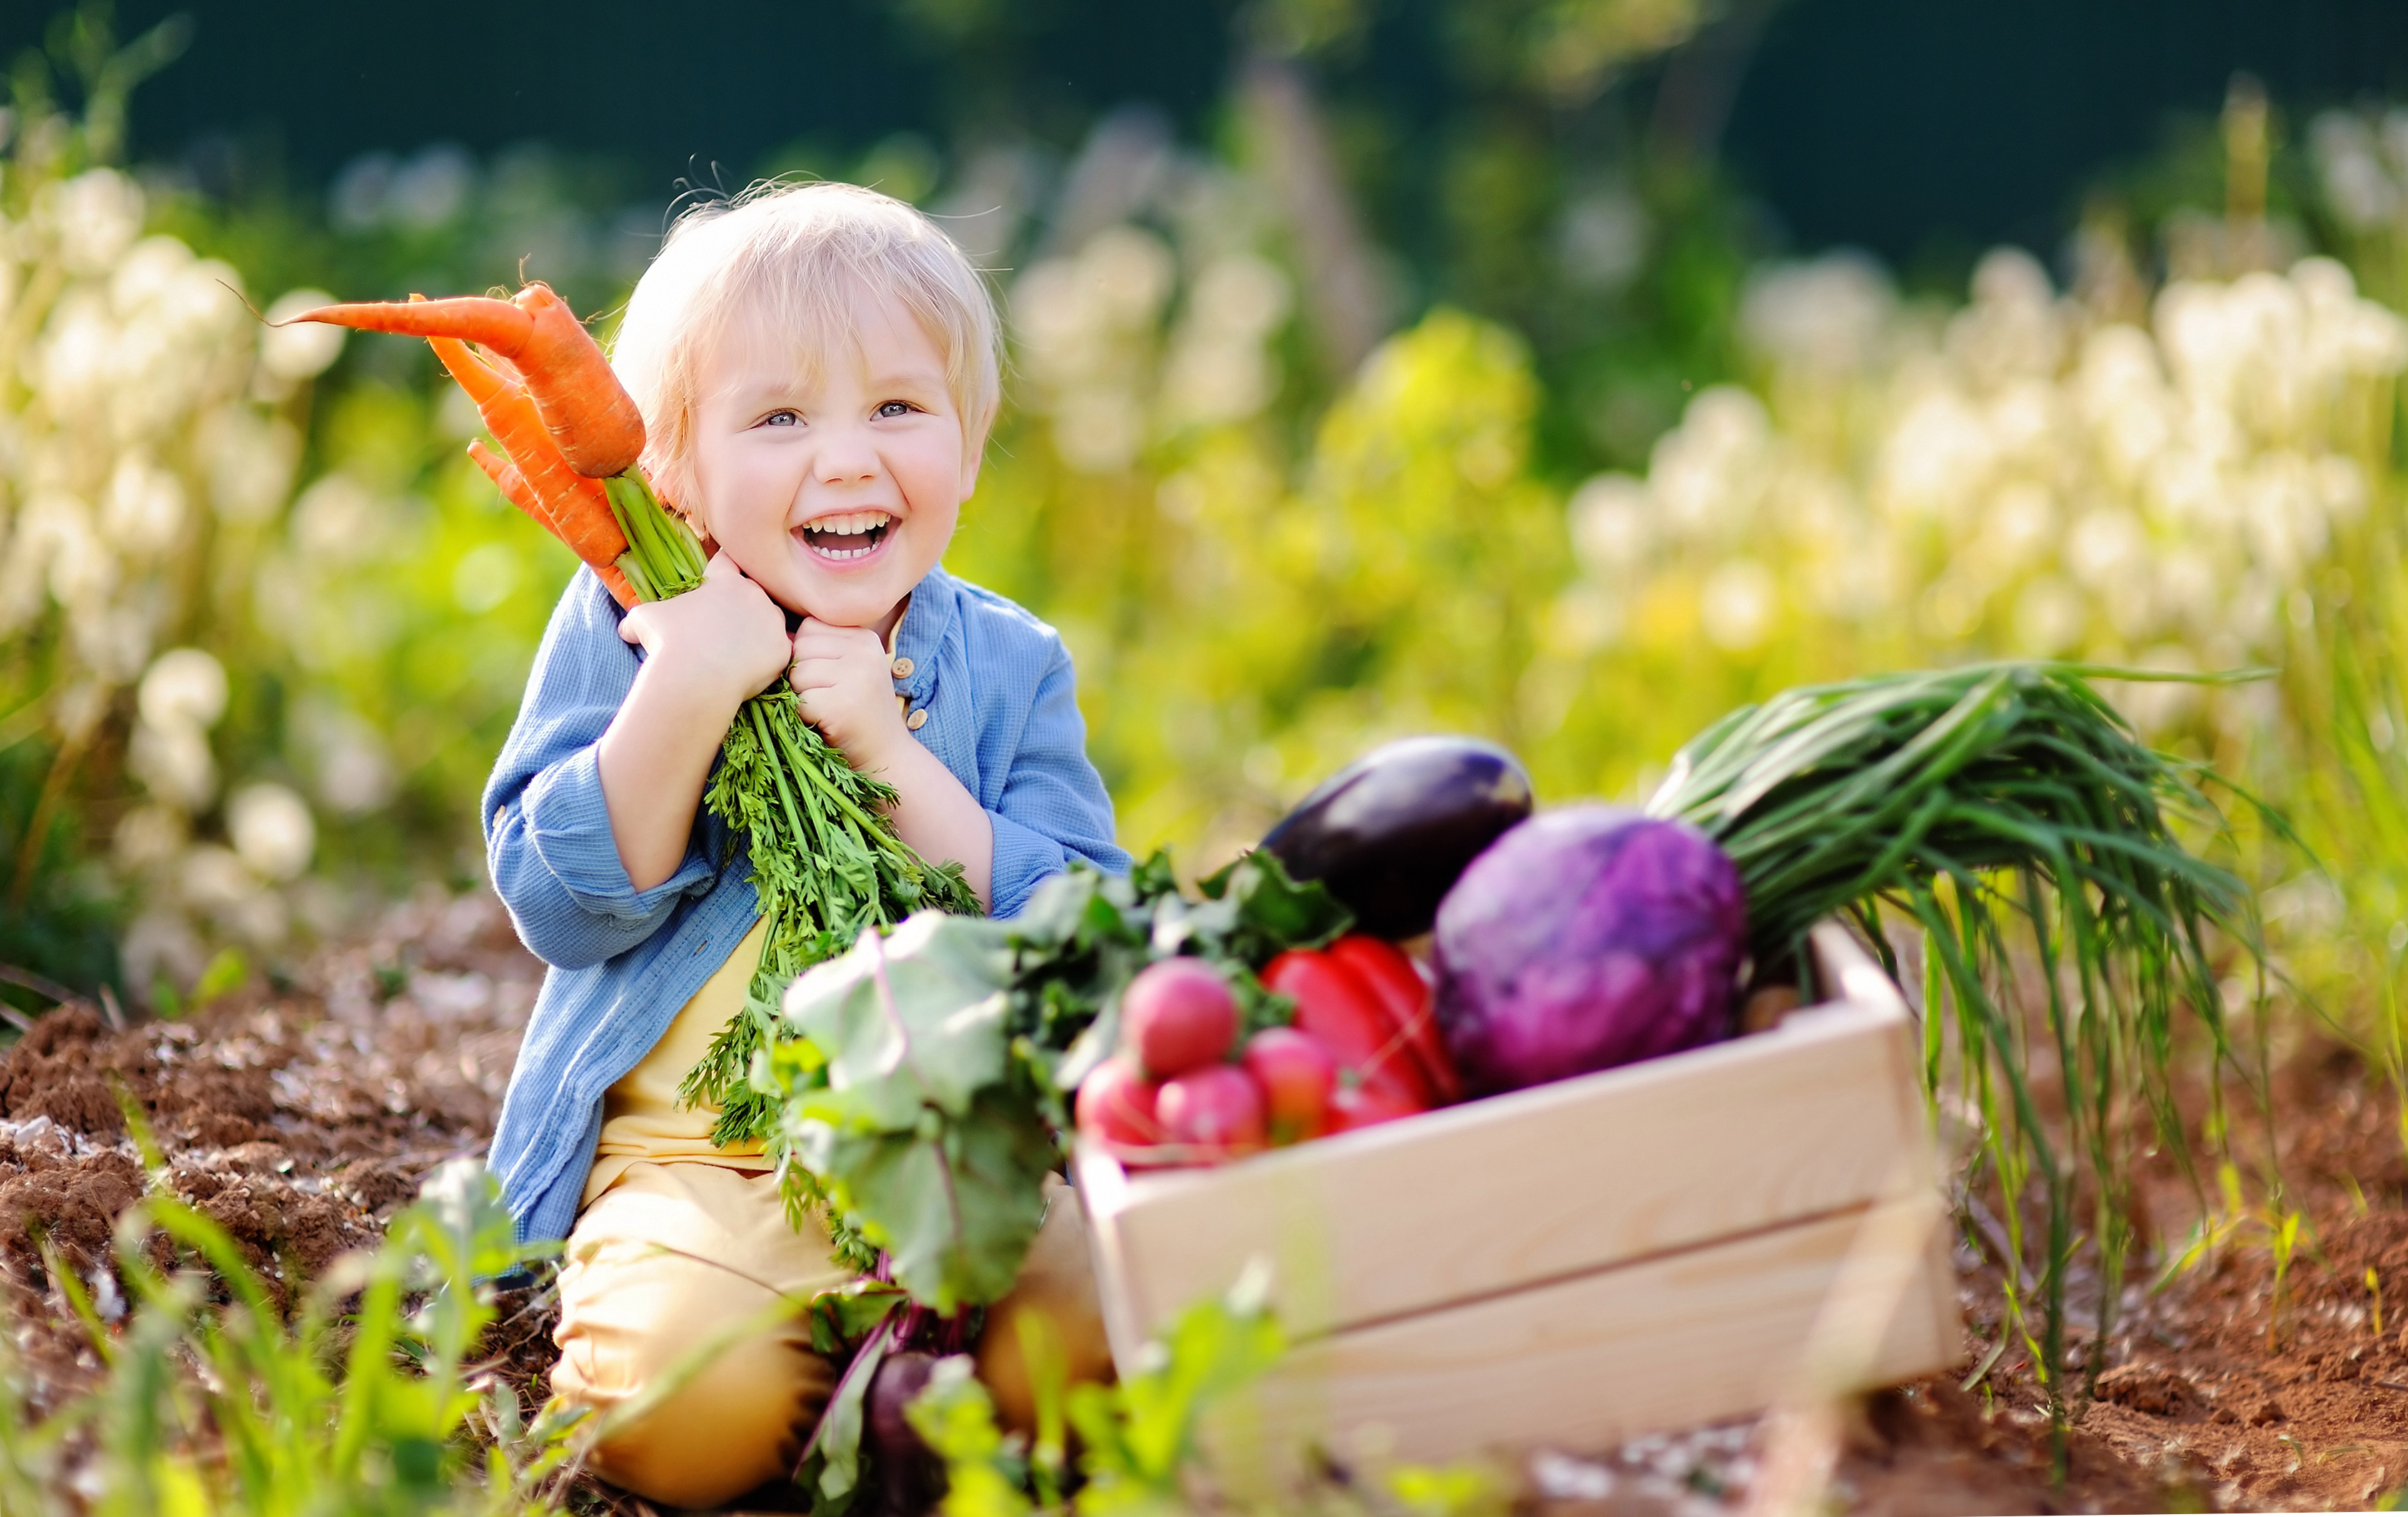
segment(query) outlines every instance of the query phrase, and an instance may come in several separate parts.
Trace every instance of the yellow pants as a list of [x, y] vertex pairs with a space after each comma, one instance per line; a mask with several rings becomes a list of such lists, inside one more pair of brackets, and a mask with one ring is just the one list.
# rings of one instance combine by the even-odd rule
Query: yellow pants
[[[791, 1471], [835, 1381], [829, 1365], [810, 1350], [808, 1325], [799, 1312], [763, 1331], [745, 1326], [781, 1295], [801, 1301], [852, 1278], [830, 1259], [824, 1240], [789, 1228], [775, 1178], [706, 1164], [638, 1162], [584, 1209], [569, 1237], [562, 1273], [554, 1395], [606, 1417], [672, 1379], [703, 1345], [722, 1344], [699, 1369], [603, 1439], [593, 1452], [595, 1472], [653, 1501], [682, 1507], [713, 1507]], [[1038, 1241], [1014, 1290], [990, 1311], [980, 1367], [1008, 1424], [1027, 1426], [1031, 1402], [1013, 1321], [1022, 1311], [1042, 1312], [1064, 1347], [1073, 1379], [1106, 1379], [1111, 1371], [1075, 1193], [1056, 1182]]]

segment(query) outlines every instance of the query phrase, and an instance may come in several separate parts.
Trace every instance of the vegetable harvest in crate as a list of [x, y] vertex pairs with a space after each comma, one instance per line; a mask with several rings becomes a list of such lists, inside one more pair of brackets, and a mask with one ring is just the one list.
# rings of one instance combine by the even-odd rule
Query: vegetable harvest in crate
[[2071, 1113], [2073, 1148], [2058, 1155], [2024, 1082], [2011, 918], [2037, 954], [2062, 1056], [2177, 1121], [2138, 1044], [2165, 1039], [2185, 1006], [2224, 1050], [2215, 943], [2256, 952], [2246, 890], [2176, 838], [2177, 819], [2216, 823], [2192, 768], [2145, 748], [2085, 677], [2118, 672], [2017, 662], [1795, 690], [1733, 714], [1688, 744], [1642, 811], [1584, 804], [1536, 811], [1527, 777], [1509, 753], [1468, 739], [1415, 738], [1377, 751], [1322, 786], [1245, 858], [1182, 895], [1160, 856], [1123, 881], [1079, 870], [1050, 882], [1011, 923], [924, 917], [796, 980], [777, 1049], [758, 1068], [797, 1166], [895, 1259], [896, 1281], [939, 1308], [995, 1297], [1010, 1281], [1039, 1218], [1039, 1185], [1075, 1132], [1136, 1168], [1221, 1163], [1401, 1118], [1459, 1097], [1494, 1095], [1689, 1049], [1742, 1031], [1742, 1009], [1817, 999], [1802, 950], [1809, 928], [1836, 914], [1855, 921], [1896, 971], [1883, 913], [1925, 929], [1928, 1078], [1936, 1085], [1951, 1038], [1990, 1109], [1980, 1139], [1991, 1163], [2014, 1173], [2035, 1145], [2049, 1213], [2037, 1308], [2010, 1265], [2016, 1324], [2052, 1371], [2062, 1362], [2062, 1266], [2076, 1241], [2074, 1154], [2090, 1164], [2095, 1235], [2114, 1249], [2125, 1216], [2106, 1107]]

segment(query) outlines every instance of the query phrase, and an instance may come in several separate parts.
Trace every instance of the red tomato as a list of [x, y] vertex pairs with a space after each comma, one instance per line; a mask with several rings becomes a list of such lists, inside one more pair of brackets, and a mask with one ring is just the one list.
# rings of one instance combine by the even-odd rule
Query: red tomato
[[1164, 1082], [1155, 1109], [1169, 1143], [1186, 1148], [1197, 1162], [1211, 1163], [1254, 1152], [1265, 1146], [1264, 1096], [1254, 1081], [1242, 1069], [1227, 1065], [1213, 1065]]
[[1222, 977], [1197, 958], [1180, 957], [1159, 961], [1138, 972], [1123, 994], [1123, 1047], [1134, 1051], [1145, 1070], [1159, 1080], [1181, 1075], [1225, 1059], [1237, 1037], [1239, 1014], [1234, 995]]
[[1441, 1103], [1460, 1099], [1461, 1082], [1436, 1023], [1432, 990], [1410, 957], [1387, 941], [1361, 935], [1348, 935], [1326, 949], [1327, 956], [1353, 970], [1364, 984], [1377, 994], [1393, 1028], [1401, 1029], [1409, 1053]]
[[1268, 1131], [1274, 1144], [1293, 1143], [1319, 1136], [1324, 1127], [1329, 1100], [1337, 1081], [1337, 1064], [1328, 1052], [1309, 1036], [1291, 1027], [1270, 1027], [1255, 1033], [1246, 1043], [1241, 1065], [1265, 1094]]
[[1099, 1138], [1123, 1158], [1131, 1156], [1125, 1151], [1151, 1148], [1165, 1141], [1158, 1113], [1159, 1085], [1146, 1080], [1131, 1060], [1116, 1056], [1096, 1066], [1080, 1085], [1075, 1100], [1076, 1125], [1081, 1133]]
[[1296, 1001], [1297, 1009], [1293, 1026], [1323, 1045], [1344, 1071], [1351, 1072], [1361, 1084], [1391, 1086], [1419, 1109], [1433, 1104], [1430, 1084], [1398, 1036], [1379, 997], [1351, 968], [1323, 952], [1289, 950], [1272, 960], [1261, 976], [1267, 987]]

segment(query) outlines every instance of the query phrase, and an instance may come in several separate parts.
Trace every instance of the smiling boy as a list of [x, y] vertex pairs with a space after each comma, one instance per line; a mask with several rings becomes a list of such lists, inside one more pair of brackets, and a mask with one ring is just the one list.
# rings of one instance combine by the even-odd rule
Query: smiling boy
[[[996, 320], [982, 282], [950, 240], [908, 205], [848, 185], [772, 189], [684, 217], [632, 296], [612, 356], [647, 424], [646, 472], [715, 550], [697, 590], [621, 613], [591, 573], [580, 573], [556, 610], [483, 803], [493, 879], [525, 942], [552, 966], [532, 1016], [493, 1145], [493, 1165], [524, 1238], [566, 1238], [554, 1395], [619, 1420], [595, 1453], [598, 1470], [640, 1494], [679, 1506], [710, 1506], [791, 1468], [833, 1379], [794, 1318], [760, 1326], [762, 1309], [845, 1281], [816, 1227], [796, 1234], [758, 1145], [712, 1146], [713, 1109], [680, 1107], [676, 1087], [741, 1004], [764, 931], [746, 859], [699, 800], [736, 708], [783, 675], [808, 718], [855, 765], [895, 787], [896, 831], [926, 859], [959, 862], [982, 904], [1007, 916], [1073, 857], [1119, 872], [1109, 797], [1087, 757], [1069, 660], [1054, 632], [1009, 601], [951, 577], [938, 565], [973, 486], [999, 394]], [[1055, 1206], [1018, 1294], [1072, 1306], [1065, 1335], [1092, 1368], [1102, 1349], [1082, 1293], [1075, 1203]], [[663, 1378], [695, 1345], [726, 1340], [707, 1369], [671, 1391]]]

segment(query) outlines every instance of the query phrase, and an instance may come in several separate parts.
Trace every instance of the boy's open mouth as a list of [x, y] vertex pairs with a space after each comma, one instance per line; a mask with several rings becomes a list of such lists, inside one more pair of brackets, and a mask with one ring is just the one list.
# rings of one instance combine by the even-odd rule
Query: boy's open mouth
[[813, 553], [824, 559], [841, 562], [863, 558], [873, 552], [885, 538], [896, 518], [880, 509], [826, 515], [813, 520], [796, 529], [796, 534]]

